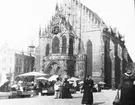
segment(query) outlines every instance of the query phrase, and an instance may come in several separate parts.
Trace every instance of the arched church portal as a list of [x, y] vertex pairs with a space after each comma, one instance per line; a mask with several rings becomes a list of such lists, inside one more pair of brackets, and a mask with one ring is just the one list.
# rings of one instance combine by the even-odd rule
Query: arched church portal
[[60, 70], [60, 66], [58, 62], [54, 61], [49, 64], [48, 65], [45, 71], [45, 73], [52, 75], [56, 75], [54, 74], [59, 75], [61, 74], [59, 74]]

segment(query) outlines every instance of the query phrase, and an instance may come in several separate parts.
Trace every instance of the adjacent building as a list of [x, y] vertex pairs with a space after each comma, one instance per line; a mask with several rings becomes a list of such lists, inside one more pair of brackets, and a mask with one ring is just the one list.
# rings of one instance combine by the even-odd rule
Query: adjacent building
[[7, 43], [4, 44], [4, 45], [0, 47], [0, 72], [2, 72], [6, 73], [6, 74], [9, 80], [10, 79], [12, 82], [16, 76], [22, 73], [33, 71], [34, 63], [34, 61], [35, 57], [31, 54], [27, 52], [27, 53], [20, 51], [18, 51], [9, 47]]
[[30, 72], [32, 72], [34, 68], [34, 63], [35, 57], [31, 56], [33, 55], [28, 55], [26, 52], [26, 55], [23, 51], [22, 53], [15, 53], [15, 69], [14, 73], [15, 77], [20, 74]]

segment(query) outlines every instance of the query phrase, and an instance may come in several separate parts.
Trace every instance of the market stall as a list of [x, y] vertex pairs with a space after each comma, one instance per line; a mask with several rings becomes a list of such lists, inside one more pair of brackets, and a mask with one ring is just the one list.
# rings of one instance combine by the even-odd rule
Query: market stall
[[33, 96], [37, 94], [38, 87], [37, 80], [40, 80], [41, 78], [44, 79], [42, 78], [46, 79], [45, 78], [41, 76], [45, 76], [48, 75], [40, 72], [29, 72], [27, 73], [21, 74], [16, 77], [16, 78], [20, 78], [15, 80], [19, 80], [20, 81], [15, 81], [17, 82], [12, 85], [16, 86], [15, 85], [16, 84], [17, 87], [16, 87], [17, 95], [20, 97], [29, 96]]

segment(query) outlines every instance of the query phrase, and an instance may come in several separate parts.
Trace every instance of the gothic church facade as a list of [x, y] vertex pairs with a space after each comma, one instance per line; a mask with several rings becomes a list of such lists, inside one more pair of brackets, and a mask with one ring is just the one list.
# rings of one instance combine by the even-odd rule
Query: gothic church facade
[[129, 55], [124, 43], [124, 40], [122, 36], [118, 31], [107, 26], [99, 16], [81, 3], [76, 0], [64, 0], [64, 2], [62, 3], [56, 4], [55, 14], [50, 21], [50, 22], [44, 30], [40, 29], [39, 34], [39, 39], [40, 61], [40, 70], [48, 74], [53, 75], [55, 74], [60, 75], [68, 74], [70, 76], [75, 76], [80, 78], [84, 78], [88, 74], [92, 76], [92, 77], [96, 82], [100, 81], [104, 81], [108, 87], [113, 87], [111, 86], [115, 84], [116, 88], [120, 81], [120, 77], [121, 73], [125, 71], [125, 66], [128, 62], [132, 62], [132, 60]]

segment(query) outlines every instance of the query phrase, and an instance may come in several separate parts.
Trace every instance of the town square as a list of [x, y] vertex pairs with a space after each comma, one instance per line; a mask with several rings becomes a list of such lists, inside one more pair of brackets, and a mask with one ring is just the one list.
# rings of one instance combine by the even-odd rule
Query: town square
[[[37, 96], [32, 98], [14, 99], [6, 99], [0, 100], [0, 104], [3, 105], [25, 105], [23, 104], [27, 105], [31, 104], [32, 105], [81, 105], [82, 94], [78, 93], [73, 95], [75, 97], [72, 99], [54, 99], [54, 96]], [[116, 94], [116, 91], [108, 90], [104, 90], [106, 91], [102, 91], [101, 93], [94, 93], [94, 104], [92, 105], [112, 105], [113, 100]]]
[[0, 12], [2, 16], [0, 20], [0, 28], [1, 26], [0, 35], [2, 36], [0, 40], [0, 105], [29, 105], [27, 104], [35, 105], [135, 105], [134, 96], [135, 98], [135, 58], [133, 44], [134, 46], [135, 24], [135, 0], [128, 1], [126, 0], [105, 0], [101, 1], [97, 0], [52, 0], [48, 1], [42, 0], [19, 0], [21, 1], [14, 0], [12, 1], [8, 0], [6, 1], [0, 1]]

